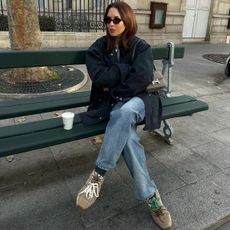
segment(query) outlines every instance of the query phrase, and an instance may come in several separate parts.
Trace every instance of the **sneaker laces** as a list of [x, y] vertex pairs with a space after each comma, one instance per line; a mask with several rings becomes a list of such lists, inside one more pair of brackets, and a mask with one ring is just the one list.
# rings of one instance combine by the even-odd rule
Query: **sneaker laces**
[[89, 199], [93, 198], [95, 195], [95, 197], [99, 197], [99, 190], [98, 183], [94, 183], [90, 182], [89, 183], [85, 189], [81, 192], [80, 193], [80, 194], [84, 193], [86, 194], [86, 198]]
[[166, 209], [162, 203], [160, 196], [156, 196], [151, 198], [150, 198], [148, 202], [148, 204], [150, 208], [152, 211], [153, 212], [154, 212], [156, 216], [159, 216], [164, 214], [164, 212]]
[[150, 206], [152, 210], [157, 210], [161, 208], [162, 206], [161, 202], [161, 198], [159, 197], [155, 197], [152, 201]]
[[103, 179], [103, 177], [99, 174], [96, 172], [95, 171], [92, 175], [91, 181], [88, 184], [84, 190], [80, 192], [80, 194], [84, 193], [86, 194], [86, 198], [89, 199], [93, 198], [94, 196], [98, 198], [99, 196], [99, 184]]
[[168, 210], [164, 207], [160, 207], [159, 209], [152, 211], [154, 212], [156, 216], [161, 216], [165, 214], [165, 210]]

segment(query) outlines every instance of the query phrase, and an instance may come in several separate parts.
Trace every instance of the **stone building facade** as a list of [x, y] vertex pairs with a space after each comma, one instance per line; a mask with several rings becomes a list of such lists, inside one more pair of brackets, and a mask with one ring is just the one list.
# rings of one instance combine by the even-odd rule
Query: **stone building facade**
[[[228, 28], [230, 17], [230, 0], [172, 0], [174, 1], [166, 0], [126, 0], [126, 2], [132, 6], [136, 14], [138, 23], [138, 35], [148, 41], [152, 45], [157, 45], [164, 44], [169, 41], [172, 41], [176, 44], [181, 44], [185, 42], [204, 42], [204, 41], [212, 43], [230, 43], [230, 28]], [[52, 47], [87, 47], [98, 37], [102, 36], [105, 32], [42, 32], [43, 40], [43, 48]], [[150, 20], [153, 20], [150, 7], [152, 2], [162, 3], [167, 5], [165, 24], [162, 28], [150, 28]], [[0, 32], [0, 48], [9, 48], [8, 32]], [[157, 15], [162, 19], [161, 14]]]
[[212, 43], [230, 43], [230, 28], [227, 27], [230, 19], [230, 0], [172, 0], [174, 1], [166, 0], [154, 0], [154, 2], [158, 2], [167, 3], [167, 10], [165, 27], [158, 29], [159, 28], [151, 29], [149, 27], [149, 22], [151, 13], [150, 8], [150, 3], [153, 2], [148, 0], [136, 1], [127, 1], [136, 11], [139, 27], [139, 35], [143, 37], [152, 44], [155, 45], [165, 43], [170, 40], [178, 44], [186, 42], [199, 42], [206, 41]]
[[230, 0], [214, 0], [212, 4], [211, 14], [210, 18], [209, 31], [207, 39], [212, 43], [230, 43]]

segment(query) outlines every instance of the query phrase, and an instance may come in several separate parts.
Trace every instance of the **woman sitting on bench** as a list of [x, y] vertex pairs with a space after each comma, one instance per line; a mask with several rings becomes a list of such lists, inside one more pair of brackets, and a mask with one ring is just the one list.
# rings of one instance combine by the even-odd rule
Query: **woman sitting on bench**
[[116, 2], [109, 5], [106, 10], [104, 18], [107, 34], [96, 41], [89, 49], [86, 56], [86, 63], [89, 75], [92, 81], [92, 87], [90, 101], [90, 105], [87, 112], [80, 114], [82, 121], [87, 125], [94, 124], [104, 120], [109, 119], [106, 129], [103, 142], [97, 159], [95, 168], [90, 175], [86, 183], [78, 193], [76, 203], [80, 208], [85, 209], [89, 208], [97, 199], [107, 171], [114, 169], [119, 158], [122, 152], [123, 156], [134, 182], [134, 188], [135, 194], [138, 200], [146, 202], [150, 210], [154, 221], [163, 229], [170, 228], [172, 224], [170, 214], [162, 202], [158, 191], [154, 182], [150, 177], [147, 167], [144, 149], [140, 143], [136, 130], [136, 124], [145, 119], [145, 125], [144, 129], [159, 128], [161, 119], [161, 105], [158, 93], [147, 94], [145, 90], [147, 85], [153, 81], [153, 60], [151, 48], [145, 41], [140, 39], [135, 36], [137, 29], [136, 19], [133, 11], [127, 3], [123, 2]]

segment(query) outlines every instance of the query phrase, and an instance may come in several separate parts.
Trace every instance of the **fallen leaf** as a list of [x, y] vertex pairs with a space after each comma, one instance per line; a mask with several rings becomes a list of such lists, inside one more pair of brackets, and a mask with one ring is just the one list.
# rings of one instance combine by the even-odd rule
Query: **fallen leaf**
[[21, 123], [27, 120], [26, 119], [25, 117], [21, 117], [17, 119], [16, 118], [16, 122]]
[[53, 114], [55, 115], [53, 116], [57, 117], [61, 117], [61, 113], [57, 112]]
[[76, 70], [72, 67], [68, 67], [68, 71], [73, 71]]
[[14, 155], [10, 155], [6, 157], [6, 159], [8, 162], [12, 162], [14, 159]]
[[97, 137], [93, 138], [93, 140], [92, 140], [94, 144], [102, 144], [103, 141], [101, 137], [99, 136], [95, 136]]

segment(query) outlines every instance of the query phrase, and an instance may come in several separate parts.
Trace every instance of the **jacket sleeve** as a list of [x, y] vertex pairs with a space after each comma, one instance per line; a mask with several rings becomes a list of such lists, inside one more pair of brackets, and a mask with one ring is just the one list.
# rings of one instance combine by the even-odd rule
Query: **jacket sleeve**
[[93, 84], [97, 87], [112, 88], [119, 84], [122, 81], [120, 80], [126, 78], [127, 75], [129, 71], [129, 65], [124, 63], [118, 63], [114, 62], [114, 64], [110, 65], [104, 60], [104, 52], [108, 52], [107, 51], [103, 49], [101, 44], [96, 44], [99, 42], [95, 41], [97, 42], [91, 46], [88, 50], [86, 54], [86, 64], [88, 72]]
[[135, 56], [132, 64], [131, 64], [129, 72], [126, 78], [122, 81], [123, 82], [113, 89], [112, 88], [112, 93], [113, 97], [125, 98], [126, 97], [132, 97], [144, 92], [145, 92], [146, 87], [153, 79], [153, 67], [154, 69], [152, 51], [150, 46], [148, 45], [143, 46], [142, 44], [142, 47], [136, 48]]

